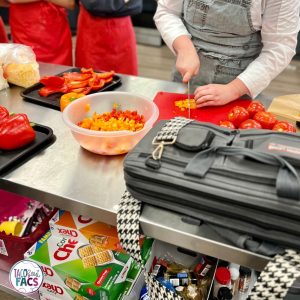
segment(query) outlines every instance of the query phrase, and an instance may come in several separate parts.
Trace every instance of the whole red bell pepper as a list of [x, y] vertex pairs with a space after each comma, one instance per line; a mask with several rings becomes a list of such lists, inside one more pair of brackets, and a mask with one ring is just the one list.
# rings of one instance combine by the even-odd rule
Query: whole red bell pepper
[[0, 149], [5, 150], [11, 150], [18, 149], [34, 141], [36, 135], [35, 132], [31, 126], [26, 114], [15, 114], [3, 120], [0, 124]]
[[7, 109], [5, 107], [1, 106], [0, 107], [0, 123], [5, 119], [9, 117], [9, 113]]

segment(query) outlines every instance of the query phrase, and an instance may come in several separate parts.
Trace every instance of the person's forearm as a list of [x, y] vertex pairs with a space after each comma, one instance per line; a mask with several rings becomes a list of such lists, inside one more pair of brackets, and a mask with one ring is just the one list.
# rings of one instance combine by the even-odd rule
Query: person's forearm
[[172, 46], [177, 54], [180, 52], [188, 53], [192, 51], [193, 53], [195, 50], [194, 46], [189, 36], [185, 35], [183, 35], [178, 37], [177, 37], [174, 41]]
[[75, 7], [75, 1], [73, 0], [45, 0], [49, 2], [50, 2], [59, 6], [61, 6], [67, 9], [73, 10]]
[[236, 98], [238, 98], [244, 95], [250, 95], [250, 92], [247, 86], [238, 78], [235, 79], [229, 83], [228, 84], [229, 87], [234, 91], [235, 97]]

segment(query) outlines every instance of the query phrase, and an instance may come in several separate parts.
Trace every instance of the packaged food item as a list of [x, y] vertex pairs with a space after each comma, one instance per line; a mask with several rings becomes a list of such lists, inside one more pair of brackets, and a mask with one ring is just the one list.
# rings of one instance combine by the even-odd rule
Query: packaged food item
[[239, 283], [239, 277], [240, 273], [239, 269], [240, 265], [230, 264], [229, 269], [231, 277], [231, 289], [233, 297], [238, 291]]
[[36, 61], [36, 57], [31, 47], [19, 44], [0, 44], [0, 63], [3, 67], [4, 75], [8, 82], [26, 88], [38, 82], [40, 78], [39, 71], [39, 66]]
[[141, 271], [140, 267], [126, 254], [97, 247], [92, 247], [92, 245], [84, 244], [73, 238], [51, 236], [48, 232], [46, 235], [25, 253], [25, 258], [37, 262], [41, 267], [45, 274], [47, 272], [46, 283], [51, 274], [51, 282], [65, 289], [70, 290], [84, 297], [97, 297], [94, 299], [121, 299], [130, 290]]
[[241, 294], [245, 294], [248, 292], [250, 284], [251, 278], [251, 270], [248, 268], [244, 267], [240, 267], [240, 274], [239, 283], [238, 292]]
[[0, 65], [0, 90], [2, 90], [9, 87], [8, 83], [7, 82], [6, 78], [4, 78], [3, 69], [2, 65], [1, 67]]
[[194, 272], [199, 279], [201, 279], [205, 277], [210, 270], [215, 264], [215, 260], [214, 258], [209, 256], [204, 256], [204, 254], [201, 258], [201, 260], [195, 267]]
[[[122, 248], [118, 237], [117, 228], [114, 226], [106, 224], [88, 217], [77, 215], [67, 211], [59, 210], [49, 222], [51, 232], [53, 236], [57, 236], [75, 238], [79, 241], [86, 244], [91, 244], [92, 246], [99, 247], [110, 250], [115, 250], [119, 252], [125, 252]], [[152, 247], [153, 239], [145, 238], [141, 238], [142, 250], [142, 258], [145, 262], [149, 259]]]

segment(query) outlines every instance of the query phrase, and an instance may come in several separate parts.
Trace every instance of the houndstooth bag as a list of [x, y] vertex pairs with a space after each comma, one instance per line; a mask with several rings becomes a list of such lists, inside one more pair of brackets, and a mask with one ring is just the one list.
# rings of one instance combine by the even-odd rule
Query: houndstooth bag
[[[283, 255], [278, 255], [268, 263], [258, 279], [253, 290], [247, 300], [267, 300], [284, 299], [295, 281], [300, 275], [300, 254], [293, 250], [286, 250]], [[141, 201], [135, 200], [127, 190], [122, 197], [119, 207], [117, 217], [117, 225], [119, 238], [123, 248], [138, 262], [141, 263], [141, 251], [139, 243], [140, 232], [139, 225], [139, 219], [142, 205]], [[183, 300], [182, 297], [170, 291], [162, 285], [152, 276], [145, 271], [145, 279], [148, 290], [148, 294], [151, 300], [163, 300], [167, 299], [172, 300]]]
[[[293, 250], [286, 250], [284, 254], [275, 256], [269, 263], [261, 274], [249, 298], [252, 300], [263, 300], [284, 299], [293, 283], [300, 275], [300, 254]], [[141, 262], [140, 249], [138, 241], [140, 236], [139, 219], [141, 211], [141, 201], [136, 200], [127, 190], [122, 197], [118, 212], [117, 222], [119, 237], [124, 249], [128, 251], [136, 261]], [[166, 146], [170, 146], [174, 144], [181, 129], [193, 120], [183, 118], [175, 118], [165, 124], [156, 134], [152, 142], [155, 148], [151, 156], [151, 160], [147, 161], [153, 170], [161, 168], [161, 159]], [[168, 290], [157, 281], [150, 274], [144, 274], [149, 291], [150, 299], [156, 300], [171, 299], [182, 299], [181, 297]], [[292, 167], [283, 159], [258, 153], [261, 161], [273, 164], [277, 164], [277, 158], [282, 166], [285, 164], [293, 171]], [[214, 134], [209, 131], [200, 147], [209, 147], [215, 138]], [[296, 184], [289, 185], [290, 191], [297, 197], [299, 186], [297, 186], [298, 179], [296, 175], [295, 178], [291, 178], [291, 182]], [[226, 142], [232, 142], [234, 137], [230, 133], [225, 135]], [[280, 192], [285, 194], [284, 184], [279, 184]], [[231, 154], [228, 147], [223, 147], [222, 151], [226, 151], [227, 156]], [[218, 143], [224, 143], [224, 137], [222, 141], [218, 135]], [[249, 151], [244, 151], [246, 154], [249, 155]], [[234, 151], [240, 150], [235, 147]], [[288, 177], [280, 176], [284, 179]], [[292, 240], [289, 236], [288, 241]], [[199, 151], [199, 147], [195, 150]]]

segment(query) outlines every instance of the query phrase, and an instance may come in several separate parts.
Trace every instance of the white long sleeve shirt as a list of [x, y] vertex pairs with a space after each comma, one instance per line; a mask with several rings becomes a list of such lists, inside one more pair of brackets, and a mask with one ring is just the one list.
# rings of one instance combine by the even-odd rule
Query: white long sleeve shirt
[[[252, 97], [255, 97], [266, 88], [273, 79], [288, 65], [295, 54], [295, 50], [297, 42], [297, 37], [300, 27], [300, 0], [253, 0], [251, 10], [252, 23], [255, 29], [261, 32], [263, 47], [260, 54], [238, 77], [248, 88]], [[158, 7], [154, 18], [156, 25], [168, 47], [175, 53], [172, 45], [176, 38], [183, 35], [190, 35], [181, 19], [183, 4], [183, 0], [158, 0]]]

